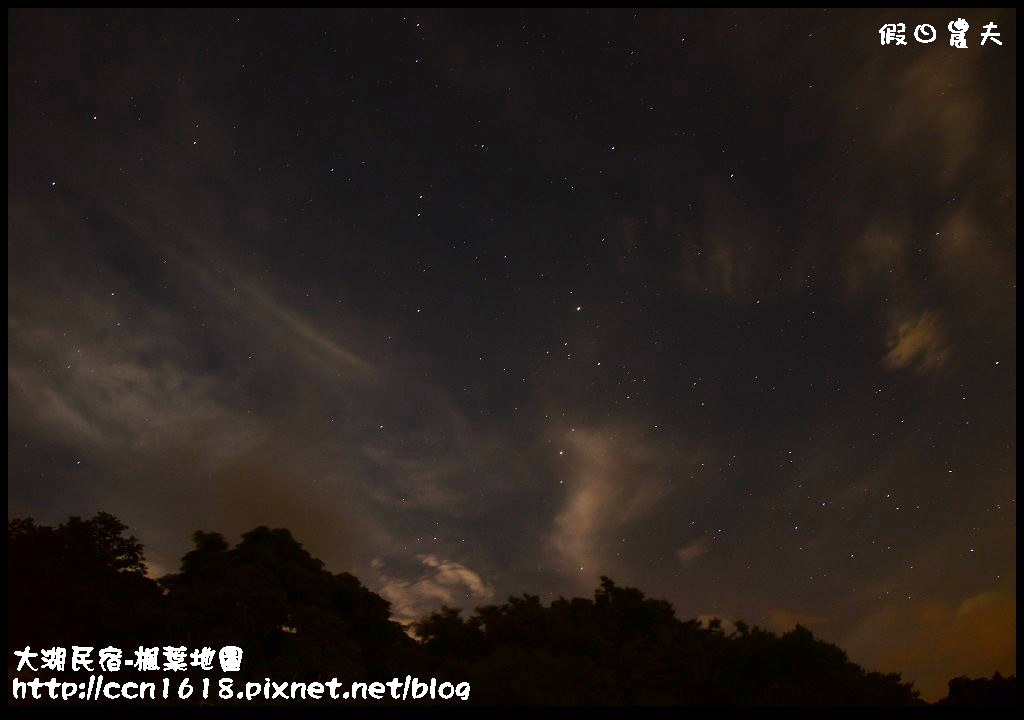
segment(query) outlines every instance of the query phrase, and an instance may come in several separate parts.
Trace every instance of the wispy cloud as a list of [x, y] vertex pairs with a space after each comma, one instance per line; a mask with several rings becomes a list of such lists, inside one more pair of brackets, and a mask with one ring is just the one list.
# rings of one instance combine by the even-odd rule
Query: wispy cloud
[[379, 575], [379, 593], [392, 603], [392, 614], [399, 622], [408, 623], [419, 619], [442, 605], [461, 607], [490, 600], [494, 594], [493, 588], [483, 580], [479, 574], [461, 563], [440, 558], [432, 554], [415, 556], [420, 566], [419, 573], [411, 578], [392, 577], [385, 573], [385, 562], [379, 558], [374, 559], [373, 566]]
[[938, 372], [943, 369], [950, 356], [950, 348], [946, 339], [940, 315], [934, 311], [926, 311], [915, 317], [903, 320], [894, 319], [890, 330], [889, 349], [884, 358], [885, 362], [891, 369], [901, 369], [909, 367], [922, 374]]
[[698, 538], [679, 548], [676, 552], [676, 556], [684, 566], [689, 566], [708, 553], [709, 549], [709, 543], [707, 538]]

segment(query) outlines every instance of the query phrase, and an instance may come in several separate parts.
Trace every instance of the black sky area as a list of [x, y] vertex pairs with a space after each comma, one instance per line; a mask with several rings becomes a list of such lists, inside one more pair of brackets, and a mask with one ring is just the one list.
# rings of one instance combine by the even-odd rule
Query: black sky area
[[[1010, 10], [414, 10], [351, 11], [8, 11], [8, 515], [52, 522], [105, 509], [123, 519], [145, 544], [152, 574], [174, 572], [196, 528], [236, 537], [259, 524], [287, 528], [333, 571], [348, 570], [391, 601], [396, 618], [408, 619], [446, 603], [468, 608], [526, 591], [550, 598], [592, 593], [601, 574], [672, 602], [682, 617], [719, 616], [785, 631], [799, 621], [873, 669], [901, 671], [933, 701], [951, 676], [1015, 672], [1016, 532], [1015, 12]], [[907, 46], [881, 45], [878, 28], [885, 22], [907, 23]], [[947, 21], [969, 20], [968, 49], [949, 47]], [[923, 21], [939, 29], [933, 45], [909, 39]], [[996, 22], [1003, 44], [978, 45], [987, 22]]]

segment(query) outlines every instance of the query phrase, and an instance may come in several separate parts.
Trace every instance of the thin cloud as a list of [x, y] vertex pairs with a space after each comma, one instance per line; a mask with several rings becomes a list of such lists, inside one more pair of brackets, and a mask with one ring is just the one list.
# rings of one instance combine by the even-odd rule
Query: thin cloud
[[889, 368], [897, 370], [912, 367], [917, 372], [923, 374], [938, 372], [943, 369], [949, 359], [950, 351], [940, 315], [934, 311], [925, 311], [919, 315], [905, 320], [895, 320], [890, 328], [889, 350], [883, 359]]
[[493, 588], [476, 572], [461, 563], [441, 558], [432, 554], [416, 555], [421, 569], [419, 576], [413, 579], [390, 577], [384, 573], [384, 560], [376, 557], [371, 565], [380, 575], [379, 593], [392, 604], [392, 615], [399, 622], [407, 624], [421, 618], [442, 605], [455, 606], [490, 600], [494, 594]]
[[707, 538], [699, 538], [676, 550], [676, 556], [683, 565], [688, 566], [693, 564], [700, 558], [707, 554], [709, 550], [709, 543]]

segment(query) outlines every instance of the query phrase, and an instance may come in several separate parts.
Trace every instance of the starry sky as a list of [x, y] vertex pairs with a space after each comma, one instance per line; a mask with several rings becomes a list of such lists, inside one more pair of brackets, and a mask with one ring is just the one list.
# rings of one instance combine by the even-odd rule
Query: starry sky
[[[847, 11], [13, 11], [8, 13], [8, 515], [52, 523], [105, 509], [123, 519], [146, 545], [152, 575], [174, 571], [196, 528], [237, 537], [258, 524], [286, 527], [333, 571], [352, 571], [406, 620], [446, 603], [469, 608], [515, 594], [590, 595], [602, 574], [674, 603], [680, 617], [722, 616], [785, 631], [799, 621], [873, 669], [901, 672], [934, 701], [950, 677], [1015, 671], [1016, 531], [1015, 14], [1008, 10]], [[878, 28], [885, 22], [935, 25], [938, 42], [881, 46]], [[970, 23], [967, 49], [949, 47], [946, 23], [962, 16]], [[1004, 45], [978, 44], [985, 23], [996, 22]]]

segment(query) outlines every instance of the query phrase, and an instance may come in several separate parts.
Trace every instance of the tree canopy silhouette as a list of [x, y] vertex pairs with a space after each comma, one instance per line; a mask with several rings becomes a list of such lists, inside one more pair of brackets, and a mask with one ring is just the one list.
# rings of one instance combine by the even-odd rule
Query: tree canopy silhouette
[[55, 527], [37, 525], [32, 518], [9, 520], [8, 527], [8, 641], [11, 647], [34, 645], [89, 645], [121, 641], [155, 631], [160, 622], [160, 591], [153, 581], [147, 577], [142, 544], [133, 536], [124, 536], [127, 526], [108, 513], [101, 512], [87, 521], [75, 516]]
[[112, 644], [131, 649], [140, 645], [242, 646], [246, 653], [239, 679], [321, 681], [337, 676], [344, 680], [383, 681], [408, 674], [471, 682], [471, 702], [489, 704], [591, 705], [676, 704], [906, 704], [918, 702], [916, 691], [897, 674], [867, 673], [835, 645], [822, 641], [801, 625], [781, 635], [739, 621], [728, 635], [719, 621], [679, 620], [671, 604], [603, 577], [592, 598], [559, 598], [545, 606], [535, 594], [512, 597], [505, 604], [481, 606], [466, 618], [459, 609], [444, 607], [406, 628], [390, 619], [390, 604], [349, 573], [331, 573], [284, 529], [254, 528], [233, 547], [218, 533], [197, 531], [177, 573], [154, 580], [146, 576], [142, 546], [116, 517], [102, 512], [87, 521], [74, 517], [54, 528], [19, 519], [8, 521], [9, 655], [14, 648]]
[[840, 648], [815, 638], [809, 630], [800, 626], [782, 636], [739, 622], [735, 632], [726, 636], [718, 620], [704, 626], [696, 620], [680, 621], [669, 602], [646, 598], [637, 588], [621, 588], [604, 576], [593, 600], [560, 598], [545, 607], [534, 594], [510, 598], [507, 604], [482, 607], [466, 620], [457, 609], [442, 608], [414, 626], [425, 647], [447, 671], [473, 682], [473, 692], [481, 702], [508, 702], [511, 691], [519, 702], [534, 704], [657, 704], [904, 704], [916, 701], [917, 693], [896, 674], [869, 673], [850, 661]]
[[1017, 698], [1016, 679], [1015, 675], [1004, 677], [997, 671], [992, 678], [981, 678], [973, 679], [963, 676], [951, 679], [948, 684], [948, 695], [937, 702], [940, 705], [967, 705], [1002, 706], [1017, 705]]
[[390, 603], [366, 588], [350, 573], [331, 574], [284, 529], [257, 528], [242, 536], [242, 541], [232, 550], [221, 534], [200, 532], [194, 534], [195, 549], [184, 556], [180, 573], [160, 578], [159, 583], [166, 593], [166, 611], [174, 626], [182, 629], [181, 643], [235, 644], [246, 648], [247, 666], [254, 676], [276, 675], [280, 680], [324, 680], [336, 675], [350, 678], [375, 676], [397, 669], [398, 664], [411, 661], [416, 645], [399, 624], [390, 620]]

